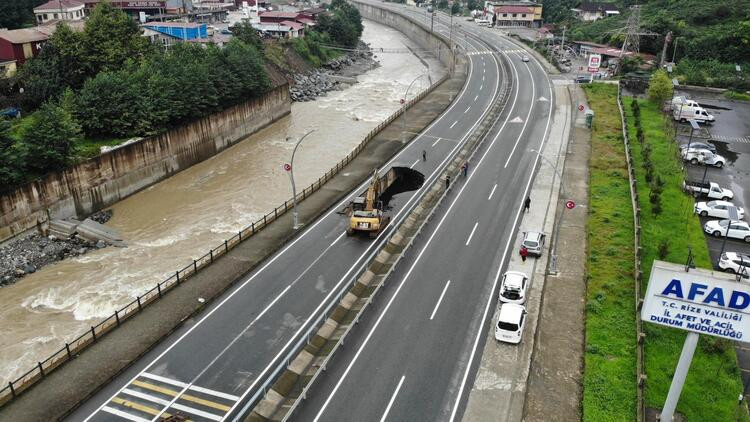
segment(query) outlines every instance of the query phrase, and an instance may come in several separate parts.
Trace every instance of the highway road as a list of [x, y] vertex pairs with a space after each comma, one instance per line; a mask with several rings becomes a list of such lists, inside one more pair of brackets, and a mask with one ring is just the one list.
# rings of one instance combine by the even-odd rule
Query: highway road
[[[147, 421], [177, 413], [188, 416], [192, 420], [234, 420], [270, 374], [326, 307], [332, 303], [379, 248], [393, 229], [417, 201], [421, 191], [399, 194], [391, 203], [395, 223], [374, 240], [345, 236], [347, 219], [335, 212], [364, 189], [364, 184], [316, 221], [310, 222], [303, 232], [284, 248], [272, 256], [208, 309], [199, 319], [188, 322], [72, 414], [69, 420], [112, 421], [118, 420]], [[504, 77], [497, 57], [491, 54], [470, 55], [470, 70], [467, 83], [450, 107], [408, 146], [386, 165], [413, 167], [426, 175], [426, 187], [433, 182], [452, 154], [456, 152], [489, 109], [500, 85], [499, 80]], [[467, 51], [478, 52], [487, 48], [475, 40], [462, 40]], [[428, 161], [422, 163], [421, 150], [427, 150]], [[525, 122], [529, 112], [517, 108]], [[503, 188], [498, 188], [498, 197], [504, 197]], [[526, 77], [527, 70], [520, 69], [520, 77]], [[518, 159], [525, 154], [519, 149]], [[515, 161], [509, 168], [517, 168]]]
[[[436, 212], [438, 216], [418, 239], [406, 258], [391, 276], [390, 286], [378, 300], [381, 305], [361, 320], [358, 328], [308, 397], [295, 419], [307, 421], [447, 421], [460, 420], [484, 342], [496, 340], [485, 338], [491, 317], [488, 304], [493, 304], [497, 280], [504, 270], [509, 251], [515, 251], [517, 246], [510, 243], [514, 239], [523, 200], [527, 196], [538, 158], [529, 149], [541, 150], [550, 126], [553, 102], [551, 85], [545, 71], [533, 58], [527, 63], [521, 61], [522, 52], [511, 55], [512, 70], [519, 89], [510, 104], [505, 120], [494, 128], [491, 142], [471, 164], [469, 174]], [[515, 51], [518, 47], [482, 29], [468, 27], [500, 50]], [[444, 23], [435, 23], [442, 32], [446, 30]]]

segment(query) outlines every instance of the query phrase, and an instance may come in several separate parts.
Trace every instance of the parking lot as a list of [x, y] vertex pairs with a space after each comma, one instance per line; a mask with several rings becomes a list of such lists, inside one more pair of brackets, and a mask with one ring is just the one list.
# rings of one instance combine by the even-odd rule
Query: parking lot
[[[727, 100], [717, 94], [686, 92], [680, 92], [679, 95], [685, 95], [699, 102], [707, 111], [715, 116], [716, 121], [713, 125], [703, 126], [700, 131], [694, 131], [692, 141], [707, 141], [716, 145], [716, 152], [727, 160], [723, 169], [685, 163], [689, 180], [704, 180], [718, 183], [721, 187], [731, 189], [734, 193], [733, 205], [749, 210], [750, 204], [750, 103]], [[707, 235], [706, 240], [715, 268], [719, 257], [724, 239]], [[736, 252], [750, 255], [750, 243], [730, 238], [726, 242], [725, 251]], [[691, 125], [680, 124], [677, 131], [679, 144], [688, 144]], [[700, 217], [702, 224], [713, 219]]]

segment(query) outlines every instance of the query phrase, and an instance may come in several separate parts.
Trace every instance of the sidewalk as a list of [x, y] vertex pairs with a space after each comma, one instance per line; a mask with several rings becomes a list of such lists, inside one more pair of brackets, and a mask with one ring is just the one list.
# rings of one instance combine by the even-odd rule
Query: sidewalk
[[[17, 421], [46, 421], [60, 419], [99, 389], [180, 326], [205, 309], [212, 301], [234, 285], [237, 281], [296, 235], [292, 229], [292, 214], [287, 212], [257, 234], [251, 237], [209, 266], [188, 279], [180, 286], [124, 323], [80, 354], [13, 401], [2, 407], [2, 420]], [[298, 205], [300, 222], [308, 225], [371, 175], [373, 168], [379, 167], [411, 141], [402, 142], [402, 118], [395, 120], [372, 139], [358, 156], [322, 187]], [[409, 133], [419, 133], [446, 109], [463, 85], [467, 74], [459, 71], [454, 77], [447, 80], [408, 111], [404, 128]], [[197, 298], [206, 298], [204, 303]]]
[[[531, 210], [523, 216], [516, 239], [512, 245], [510, 259], [507, 270], [521, 271], [530, 276], [530, 285], [526, 303], [528, 321], [521, 344], [514, 345], [497, 342], [493, 336], [499, 308], [495, 305], [495, 311], [489, 326], [480, 364], [468, 401], [463, 421], [518, 421], [522, 419], [532, 354], [535, 345], [537, 325], [544, 287], [548, 259], [546, 254], [536, 260], [532, 258], [523, 263], [518, 253], [518, 247], [523, 232], [532, 230], [544, 232], [547, 236], [546, 247], [548, 252], [551, 245], [555, 213], [558, 205], [560, 181], [553, 168], [546, 160], [540, 160], [540, 166], [531, 188]], [[555, 108], [549, 138], [542, 153], [550, 160], [556, 162], [557, 168], [563, 168], [570, 124], [570, 102], [567, 86], [555, 83]]]
[[[583, 415], [581, 410], [585, 337], [586, 251], [587, 244], [586, 231], [588, 192], [588, 165], [590, 153], [590, 130], [585, 127], [584, 113], [574, 109], [576, 116], [568, 147], [568, 154], [563, 172], [563, 191], [577, 204], [573, 210], [565, 210], [558, 237], [558, 275], [548, 276], [545, 285], [541, 313], [532, 360], [523, 421], [579, 421]], [[585, 103], [585, 95], [578, 85], [570, 85], [573, 108]]]

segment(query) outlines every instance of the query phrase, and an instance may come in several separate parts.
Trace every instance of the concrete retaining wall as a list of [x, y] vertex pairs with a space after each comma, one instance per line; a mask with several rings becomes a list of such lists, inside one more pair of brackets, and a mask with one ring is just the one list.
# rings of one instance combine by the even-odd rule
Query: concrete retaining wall
[[117, 202], [132, 194], [210, 157], [274, 121], [290, 113], [291, 107], [288, 84], [276, 87], [263, 96], [232, 107], [161, 134], [113, 150], [81, 163], [61, 172], [56, 172], [0, 196], [0, 242], [54, 218], [81, 217], [100, 210]]
[[378, 5], [352, 0], [351, 3], [359, 10], [362, 17], [397, 29], [424, 49], [435, 49], [439, 60], [450, 70], [453, 66], [455, 60], [447, 39], [437, 32], [431, 32], [421, 26], [411, 18], [390, 11], [383, 8]]

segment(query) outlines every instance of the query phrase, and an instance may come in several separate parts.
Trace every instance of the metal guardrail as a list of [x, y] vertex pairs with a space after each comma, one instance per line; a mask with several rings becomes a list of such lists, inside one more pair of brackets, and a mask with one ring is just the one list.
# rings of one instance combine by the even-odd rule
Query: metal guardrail
[[631, 202], [633, 211], [634, 235], [634, 289], [636, 308], [636, 367], [637, 397], [636, 422], [645, 421], [645, 402], [644, 398], [646, 377], [644, 370], [644, 342], [645, 336], [640, 315], [640, 310], [642, 305], [641, 292], [641, 284], [643, 275], [642, 266], [641, 228], [640, 219], [641, 210], [638, 206], [638, 193], [634, 165], [628, 132], [627, 119], [622, 100], [622, 86], [618, 83], [617, 101], [622, 123], [622, 130], [627, 162]]
[[[0, 408], [43, 379], [66, 362], [74, 358], [108, 333], [159, 299], [168, 292], [202, 269], [213, 263], [217, 259], [279, 218], [292, 208], [294, 200], [291, 198], [275, 208], [216, 247], [211, 248], [208, 252], [177, 271], [169, 277], [121, 308], [116, 310], [112, 315], [90, 328], [45, 359], [39, 362], [24, 374], [12, 381], [0, 391]], [[297, 194], [297, 202], [302, 201], [319, 189], [354, 159], [380, 131], [404, 113], [447, 79], [448, 75], [444, 76], [410, 100], [372, 130], [354, 150], [317, 180]]]

